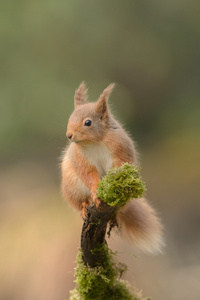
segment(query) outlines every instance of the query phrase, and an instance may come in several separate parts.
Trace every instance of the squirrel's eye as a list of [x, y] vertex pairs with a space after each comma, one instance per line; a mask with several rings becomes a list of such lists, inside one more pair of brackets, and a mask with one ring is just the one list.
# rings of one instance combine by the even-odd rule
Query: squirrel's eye
[[86, 120], [84, 125], [87, 126], [91, 126], [92, 123], [91, 120]]

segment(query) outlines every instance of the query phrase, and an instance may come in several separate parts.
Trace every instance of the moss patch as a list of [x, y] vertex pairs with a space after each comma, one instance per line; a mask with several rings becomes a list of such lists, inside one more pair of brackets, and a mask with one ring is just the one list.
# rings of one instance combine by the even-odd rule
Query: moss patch
[[117, 263], [114, 258], [115, 255], [105, 244], [104, 249], [104, 257], [102, 265], [94, 268], [89, 268], [91, 267], [85, 265], [82, 259], [82, 252], [80, 249], [77, 256], [77, 266], [75, 272], [77, 286], [74, 290], [70, 292], [70, 300], [133, 300], [139, 300], [130, 290], [126, 281], [120, 280], [122, 274], [126, 269], [126, 265]]
[[98, 185], [98, 197], [104, 200], [108, 205], [113, 206], [120, 207], [124, 205], [130, 198], [137, 198], [141, 197], [144, 193], [146, 188], [145, 189], [145, 184], [140, 177], [138, 168], [130, 164], [126, 163], [119, 167], [115, 167], [109, 170], [107, 174], [101, 180]]

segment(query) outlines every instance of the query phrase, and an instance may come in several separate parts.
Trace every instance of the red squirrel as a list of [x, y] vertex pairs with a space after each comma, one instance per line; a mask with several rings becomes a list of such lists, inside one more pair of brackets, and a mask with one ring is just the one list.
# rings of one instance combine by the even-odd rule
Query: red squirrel
[[[92, 202], [98, 206], [99, 201], [97, 194], [97, 186], [99, 181], [107, 172], [111, 168], [115, 166], [120, 166], [127, 162], [131, 164], [137, 164], [137, 155], [133, 141], [119, 123], [112, 115], [108, 106], [108, 99], [115, 85], [111, 84], [105, 89], [96, 102], [90, 103], [87, 102], [87, 90], [84, 83], [81, 83], [79, 87], [75, 92], [74, 101], [75, 108], [69, 119], [66, 134], [70, 142], [65, 151], [62, 160], [62, 192], [64, 197], [72, 206], [81, 211], [88, 204]], [[161, 251], [163, 245], [162, 234], [162, 226], [156, 213], [144, 197], [139, 199], [132, 199], [124, 206], [118, 210], [116, 217], [118, 223], [121, 229], [120, 233], [144, 251], [155, 252]]]

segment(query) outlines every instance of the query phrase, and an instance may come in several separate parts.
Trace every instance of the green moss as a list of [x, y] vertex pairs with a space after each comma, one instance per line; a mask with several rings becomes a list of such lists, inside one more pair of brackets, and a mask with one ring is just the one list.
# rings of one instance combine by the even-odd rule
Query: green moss
[[82, 259], [82, 252], [80, 249], [77, 256], [77, 266], [75, 272], [77, 286], [74, 290], [70, 292], [70, 300], [133, 300], [139, 300], [131, 292], [126, 282], [119, 279], [124, 271], [126, 270], [126, 266], [122, 264], [117, 263], [114, 259], [114, 253], [106, 246], [104, 246], [104, 257], [102, 265], [94, 268], [89, 268], [91, 267], [85, 265]]
[[119, 167], [115, 167], [109, 170], [107, 174], [101, 180], [98, 185], [98, 197], [104, 200], [108, 205], [113, 206], [120, 207], [124, 205], [130, 198], [136, 198], [140, 197], [144, 194], [145, 188], [145, 184], [142, 180], [139, 174], [138, 168], [130, 164], [126, 163]]

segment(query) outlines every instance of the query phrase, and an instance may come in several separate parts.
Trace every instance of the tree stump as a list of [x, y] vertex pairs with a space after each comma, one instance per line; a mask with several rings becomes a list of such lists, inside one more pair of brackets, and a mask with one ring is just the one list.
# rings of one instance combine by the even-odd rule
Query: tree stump
[[[105, 236], [108, 222], [112, 219], [116, 211], [116, 207], [112, 207], [105, 203], [102, 200], [97, 208], [95, 205], [90, 205], [86, 207], [86, 215], [82, 229], [81, 238], [81, 246], [83, 253], [83, 260], [85, 264], [91, 267], [95, 267], [101, 265], [105, 242], [106, 244]], [[98, 250], [98, 252], [95, 251]]]
[[119, 263], [115, 258], [115, 254], [108, 247], [105, 239], [107, 227], [109, 223], [108, 236], [110, 233], [112, 228], [117, 226], [116, 213], [118, 209], [127, 203], [131, 197], [140, 198], [146, 188], [140, 177], [137, 169], [133, 165], [125, 164], [120, 167], [109, 170], [105, 177], [99, 182], [98, 189], [98, 196], [100, 200], [98, 207], [91, 203], [91, 204], [85, 207], [86, 217], [85, 215], [81, 236], [81, 249], [78, 253], [77, 258], [77, 266], [75, 270], [76, 286], [70, 293], [70, 300], [113, 300], [117, 299], [128, 300], [138, 300], [142, 298], [136, 296], [126, 281], [121, 280], [122, 273], [128, 269], [123, 263]]

